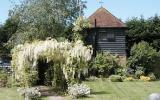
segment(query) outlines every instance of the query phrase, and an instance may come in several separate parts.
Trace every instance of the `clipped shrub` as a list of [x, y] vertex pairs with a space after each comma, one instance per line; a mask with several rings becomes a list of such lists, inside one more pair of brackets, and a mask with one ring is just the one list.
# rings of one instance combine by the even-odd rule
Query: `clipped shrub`
[[83, 84], [75, 84], [69, 87], [68, 88], [68, 92], [71, 97], [72, 95], [72, 98], [76, 98], [80, 97], [87, 96], [90, 94], [90, 89], [87, 85]]
[[143, 81], [151, 81], [151, 78], [147, 76], [140, 76], [140, 80]]
[[118, 75], [111, 75], [109, 78], [110, 81], [115, 82], [122, 82], [123, 81], [122, 76]]

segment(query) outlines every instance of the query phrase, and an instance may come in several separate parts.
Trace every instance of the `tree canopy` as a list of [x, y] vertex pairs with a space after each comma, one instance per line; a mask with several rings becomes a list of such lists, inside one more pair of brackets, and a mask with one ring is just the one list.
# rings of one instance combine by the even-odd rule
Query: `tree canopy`
[[16, 33], [10, 40], [13, 43], [20, 44], [18, 43], [23, 43], [26, 41], [32, 41], [36, 39], [45, 40], [47, 36], [48, 37], [58, 38], [59, 37], [66, 37], [69, 35], [65, 33], [68, 27], [72, 24], [75, 19], [77, 19], [80, 8], [77, 6], [77, 0], [22, 0], [22, 3], [19, 5], [15, 6], [13, 10], [10, 11], [10, 14], [11, 18], [15, 18], [19, 20], [19, 22], [18, 29]]
[[147, 19], [144, 19], [142, 16], [140, 19], [136, 18], [134, 18], [130, 20], [127, 21], [126, 24], [128, 28], [127, 33], [127, 45], [129, 51], [130, 49], [134, 44], [135, 43], [139, 43], [141, 41], [145, 41], [149, 43], [155, 48], [158, 50], [160, 50], [160, 17], [157, 15], [153, 16], [155, 17], [151, 17]]
[[10, 53], [10, 49], [11, 49], [9, 45], [7, 43], [12, 36], [12, 34], [13, 36], [16, 31], [17, 31], [18, 25], [18, 21], [17, 21], [13, 19], [9, 18], [10, 19], [7, 19], [5, 24], [0, 26], [0, 54], [1, 56], [8, 55]]

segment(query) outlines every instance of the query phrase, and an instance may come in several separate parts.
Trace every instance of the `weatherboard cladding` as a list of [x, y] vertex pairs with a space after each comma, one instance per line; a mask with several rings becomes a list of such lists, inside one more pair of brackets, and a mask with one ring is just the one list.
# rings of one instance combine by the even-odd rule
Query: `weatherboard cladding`
[[[106, 28], [106, 33], [111, 32], [113, 33], [114, 31], [115, 37], [115, 41], [111, 42], [110, 42], [106, 40], [107, 41], [102, 41], [98, 39], [97, 44], [97, 51], [108, 51], [112, 53], [113, 54], [126, 55], [126, 48], [125, 35], [123, 34], [123, 30], [120, 31], [116, 30], [107, 30]], [[99, 31], [98, 30], [99, 34], [97, 35], [101, 35], [101, 32]]]
[[[92, 36], [92, 39], [90, 40], [95, 48], [96, 51], [108, 51], [112, 53], [113, 54], [117, 54], [125, 56], [126, 54], [126, 48], [125, 35], [125, 31], [126, 27], [124, 23], [114, 16], [108, 11], [104, 8], [102, 7], [100, 8], [88, 18], [90, 23], [91, 23], [90, 31], [89, 32], [91, 38]], [[103, 33], [107, 34], [110, 33], [114, 33], [114, 41], [103, 40], [103, 42], [100, 38], [100, 36], [101, 38]], [[96, 20], [96, 28], [95, 25], [95, 18]], [[96, 33], [97, 35], [94, 34]], [[96, 44], [95, 42], [96, 40]]]

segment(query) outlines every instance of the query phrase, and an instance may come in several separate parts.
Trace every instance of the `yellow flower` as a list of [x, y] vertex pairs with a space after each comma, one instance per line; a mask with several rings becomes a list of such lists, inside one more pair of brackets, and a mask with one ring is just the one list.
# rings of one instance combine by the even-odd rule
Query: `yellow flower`
[[127, 77], [122, 81], [134, 81], [133, 77]]
[[151, 80], [150, 77], [144, 76], [140, 76], [140, 80], [145, 81], [150, 81]]

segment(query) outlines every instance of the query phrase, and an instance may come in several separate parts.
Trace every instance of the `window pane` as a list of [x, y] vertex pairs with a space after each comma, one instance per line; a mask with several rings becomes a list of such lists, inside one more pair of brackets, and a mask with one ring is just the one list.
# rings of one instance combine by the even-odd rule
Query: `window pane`
[[108, 40], [107, 39], [107, 33], [99, 33], [99, 40], [104, 41]]
[[111, 42], [115, 41], [115, 37], [114, 33], [108, 33], [107, 35], [107, 39], [110, 43]]

